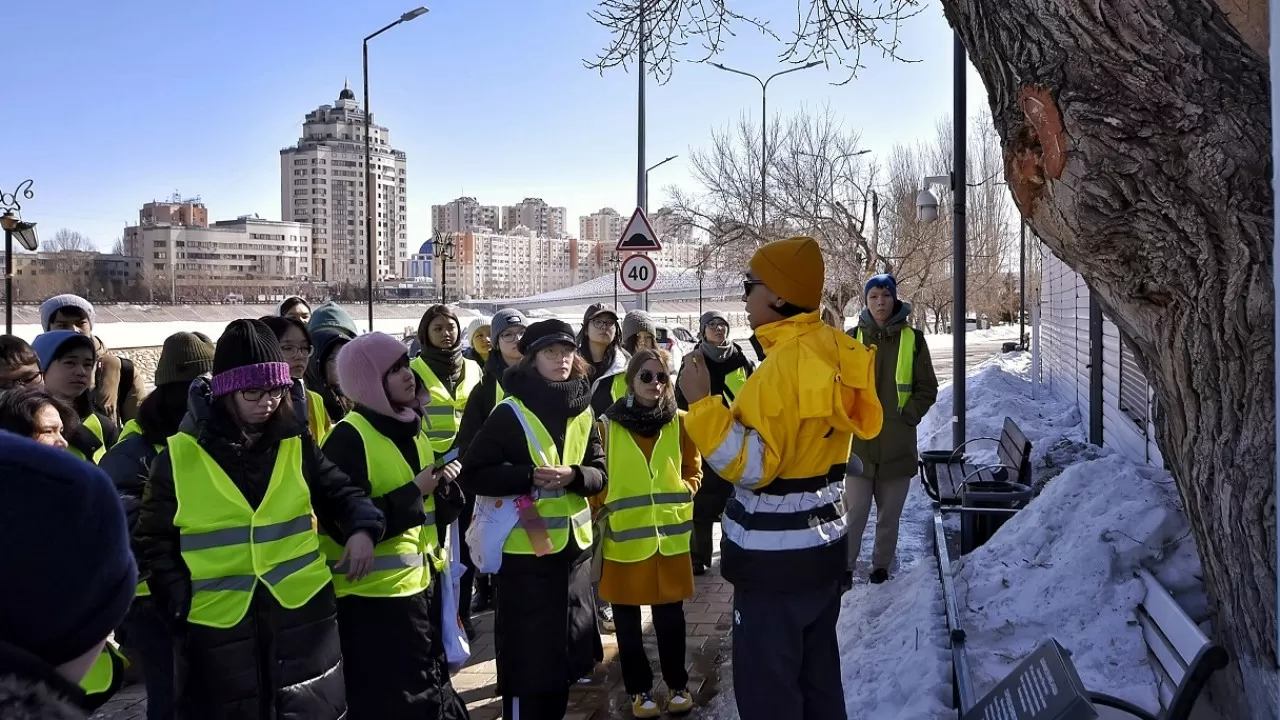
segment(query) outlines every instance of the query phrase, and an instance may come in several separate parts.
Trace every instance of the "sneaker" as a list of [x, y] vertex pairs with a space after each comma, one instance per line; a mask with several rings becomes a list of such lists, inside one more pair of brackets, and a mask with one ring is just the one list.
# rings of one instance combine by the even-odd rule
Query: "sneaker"
[[662, 709], [653, 699], [650, 693], [644, 693], [632, 695], [632, 713], [634, 718], [655, 718], [660, 717], [662, 713]]
[[889, 578], [888, 571], [883, 568], [877, 568], [872, 570], [869, 576], [869, 582], [872, 584], [880, 584], [886, 582]]
[[613, 613], [611, 605], [605, 604], [597, 608], [597, 616], [601, 631], [605, 633], [611, 634], [615, 632], [615, 626]]
[[690, 693], [685, 689], [680, 689], [671, 693], [668, 699], [666, 710], [669, 715], [683, 715], [692, 711], [694, 707], [693, 700]]

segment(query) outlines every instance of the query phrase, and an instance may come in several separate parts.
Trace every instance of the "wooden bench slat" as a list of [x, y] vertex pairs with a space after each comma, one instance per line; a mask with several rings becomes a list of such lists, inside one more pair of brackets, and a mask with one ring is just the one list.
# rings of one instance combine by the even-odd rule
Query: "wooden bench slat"
[[1138, 617], [1139, 625], [1150, 654], [1155, 658], [1154, 668], [1157, 678], [1157, 684], [1161, 705], [1167, 708], [1170, 704], [1177, 687], [1186, 673], [1185, 667], [1175, 649], [1160, 631], [1150, 616], [1139, 608]]
[[1146, 570], [1140, 570], [1138, 574], [1145, 587], [1146, 595], [1142, 603], [1143, 608], [1180, 656], [1181, 674], [1173, 679], [1180, 684], [1186, 667], [1191, 663], [1202, 648], [1209, 643], [1208, 639], [1154, 576]]

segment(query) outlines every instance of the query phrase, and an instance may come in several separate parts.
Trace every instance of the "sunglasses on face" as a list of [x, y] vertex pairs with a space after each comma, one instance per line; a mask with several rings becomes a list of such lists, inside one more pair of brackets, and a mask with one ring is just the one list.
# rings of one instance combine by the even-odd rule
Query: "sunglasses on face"
[[272, 400], [280, 400], [288, 389], [284, 387], [276, 387], [267, 389], [249, 389], [240, 391], [241, 396], [247, 401], [252, 402], [257, 402], [266, 397]]
[[643, 370], [638, 373], [638, 377], [641, 382], [648, 384], [656, 381], [659, 384], [666, 384], [669, 378], [668, 373], [659, 371], [655, 373], [648, 370]]
[[743, 295], [745, 296], [750, 294], [753, 287], [764, 284], [763, 282], [748, 277], [743, 279]]

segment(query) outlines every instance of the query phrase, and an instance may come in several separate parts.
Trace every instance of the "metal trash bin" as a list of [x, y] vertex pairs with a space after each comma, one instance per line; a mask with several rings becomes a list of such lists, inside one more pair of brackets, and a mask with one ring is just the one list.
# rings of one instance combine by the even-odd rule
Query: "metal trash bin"
[[936, 501], [939, 500], [938, 482], [936, 469], [938, 464], [964, 463], [968, 461], [967, 457], [962, 453], [957, 454], [952, 450], [932, 450], [921, 452], [919, 462], [922, 478], [926, 491], [930, 498]]
[[[961, 507], [968, 509], [1003, 509], [1018, 510], [1026, 506], [1032, 496], [1032, 490], [1028, 485], [1002, 480], [990, 481], [971, 481], [962, 487], [960, 493]], [[962, 512], [961, 520], [960, 554], [966, 555], [984, 544], [1013, 515], [1006, 513]]]

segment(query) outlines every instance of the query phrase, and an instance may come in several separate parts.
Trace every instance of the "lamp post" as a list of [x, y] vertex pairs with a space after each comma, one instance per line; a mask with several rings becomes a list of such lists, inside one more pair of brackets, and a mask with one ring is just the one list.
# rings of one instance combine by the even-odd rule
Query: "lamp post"
[[645, 188], [645, 203], [644, 203], [646, 214], [648, 211], [648, 177], [650, 172], [658, 167], [671, 161], [677, 158], [679, 155], [672, 155], [657, 163], [649, 167], [645, 171], [645, 180], [644, 184]]
[[966, 400], [965, 396], [966, 264], [966, 148], [966, 52], [960, 37], [957, 33], [953, 42], [953, 164], [951, 175], [926, 177], [916, 202], [918, 218], [926, 223], [937, 220], [938, 200], [929, 190], [929, 186], [949, 184], [953, 192], [952, 210], [953, 214], [953, 413], [952, 422], [954, 447], [959, 448], [965, 440]]
[[403, 14], [396, 20], [364, 38], [362, 45], [364, 110], [364, 152], [366, 207], [365, 229], [366, 233], [366, 255], [369, 331], [373, 332], [374, 320], [375, 236], [376, 188], [374, 184], [371, 160], [371, 139], [370, 135], [371, 113], [369, 94], [369, 78], [368, 45], [370, 40], [398, 25], [426, 14], [429, 10], [424, 5]]
[[440, 267], [440, 303], [445, 305], [446, 301], [447, 271], [447, 261], [455, 257], [456, 236], [446, 240], [437, 236], [432, 242], [432, 253]]
[[704, 268], [700, 265], [696, 270], [696, 274], [698, 279], [698, 285], [699, 293], [698, 297], [699, 317], [701, 318], [703, 311], [703, 283], [705, 272]]
[[609, 255], [609, 260], [613, 267], [613, 307], [615, 311], [618, 309], [618, 283], [619, 265], [621, 258], [621, 254], [615, 251]]
[[12, 193], [7, 193], [0, 189], [0, 208], [5, 212], [0, 217], [0, 224], [3, 228], [5, 239], [5, 312], [6, 334], [13, 334], [13, 240], [16, 235], [22, 247], [34, 252], [38, 247], [38, 240], [35, 222], [23, 222], [20, 217], [21, 207], [21, 200], [30, 199], [35, 195], [31, 189], [33, 181], [29, 179], [20, 183]]
[[761, 87], [762, 116], [761, 181], [761, 233], [764, 233], [767, 222], [767, 85], [775, 78], [788, 74], [812, 68], [821, 65], [821, 61], [814, 61], [806, 64], [777, 72], [763, 80], [754, 74], [728, 67], [720, 63], [710, 63], [715, 68], [754, 79]]

